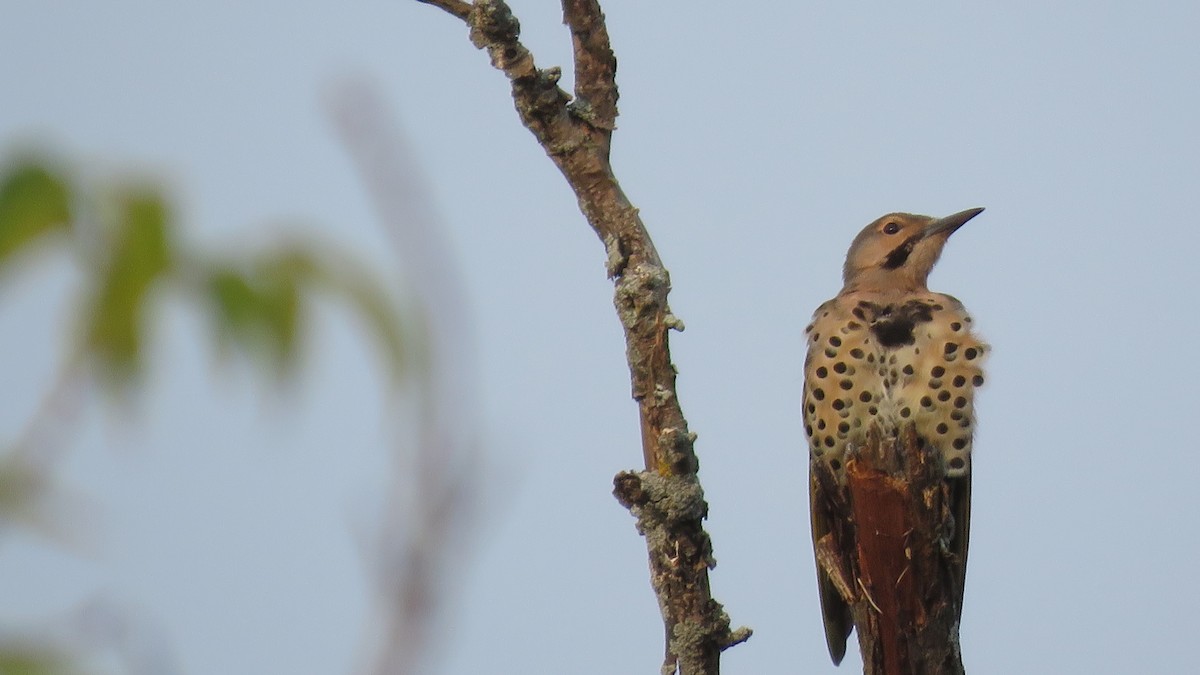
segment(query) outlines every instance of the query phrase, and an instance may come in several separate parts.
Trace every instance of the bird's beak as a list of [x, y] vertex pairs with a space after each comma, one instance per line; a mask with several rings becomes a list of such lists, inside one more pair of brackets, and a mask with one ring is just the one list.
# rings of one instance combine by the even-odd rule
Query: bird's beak
[[925, 228], [923, 237], [928, 237], [944, 233], [948, 236], [953, 233], [968, 221], [983, 211], [985, 208], [979, 207], [962, 211], [939, 219], [932, 222]]

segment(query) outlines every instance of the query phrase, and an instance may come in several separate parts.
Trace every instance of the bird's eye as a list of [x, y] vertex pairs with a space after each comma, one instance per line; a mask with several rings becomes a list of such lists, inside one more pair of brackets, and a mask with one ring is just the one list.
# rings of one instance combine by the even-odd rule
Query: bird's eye
[[900, 231], [900, 227], [897, 223], [893, 222], [888, 222], [884, 227], [882, 231], [886, 234], [890, 235], [895, 234]]

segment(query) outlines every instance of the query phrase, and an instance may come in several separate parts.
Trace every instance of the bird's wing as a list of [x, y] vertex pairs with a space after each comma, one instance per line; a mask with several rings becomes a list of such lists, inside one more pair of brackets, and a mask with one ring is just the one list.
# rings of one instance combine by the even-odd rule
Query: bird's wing
[[[835, 665], [839, 663], [845, 655], [847, 640], [853, 627], [850, 609], [829, 577], [817, 562], [818, 587], [824, 626], [829, 653]], [[807, 330], [809, 341], [805, 364], [804, 402], [808, 424], [816, 424], [808, 411], [822, 408], [830, 403], [814, 400], [812, 389], [816, 376], [814, 372], [821, 366], [832, 369], [833, 365], [820, 346], [814, 344], [813, 338], [818, 337], [821, 320], [833, 317], [835, 321], [842, 318], [836, 299], [825, 303], [815, 311], [813, 324]], [[812, 538], [815, 558], [817, 543], [827, 535], [833, 535], [834, 550], [841, 550], [839, 539], [843, 533], [832, 531], [838, 521], [835, 516], [833, 502], [816, 475], [814, 463], [822, 460], [817, 459], [815, 452], [810, 447], [810, 507]], [[821, 441], [810, 427], [807, 434], [811, 444]], [[836, 489], [835, 485], [827, 489]]]
[[960, 619], [962, 612], [969, 539], [971, 500], [971, 473], [964, 476], [950, 479], [951, 489], [951, 510], [954, 520], [954, 533], [950, 545], [954, 558], [957, 562], [956, 576], [958, 584], [958, 610]]
[[[818, 562], [817, 567], [818, 588], [824, 627], [829, 653], [835, 665], [840, 663], [846, 652], [847, 641], [853, 627], [852, 617], [849, 605], [844, 601], [834, 584]], [[810, 467], [810, 505], [812, 538], [815, 557], [817, 544], [824, 536], [832, 534], [832, 523], [831, 502]]]

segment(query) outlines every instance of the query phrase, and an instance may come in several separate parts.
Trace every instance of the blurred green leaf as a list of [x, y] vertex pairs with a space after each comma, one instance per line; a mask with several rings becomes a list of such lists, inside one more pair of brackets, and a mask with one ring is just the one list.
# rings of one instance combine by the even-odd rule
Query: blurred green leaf
[[207, 275], [208, 294], [215, 311], [215, 323], [221, 338], [232, 342], [252, 354], [265, 354], [279, 374], [286, 374], [295, 365], [306, 299], [315, 291], [325, 291], [344, 301], [364, 318], [369, 328], [376, 333], [393, 376], [399, 376], [402, 350], [401, 327], [398, 315], [380, 286], [359, 270], [353, 262], [336, 259], [330, 250], [322, 250], [320, 256], [315, 250], [294, 246], [262, 254], [242, 271], [225, 264], [215, 265]]
[[0, 647], [0, 675], [66, 675], [77, 671], [69, 665], [69, 660], [63, 655], [53, 650], [24, 647], [12, 647]]
[[351, 257], [340, 255], [332, 248], [321, 249], [322, 256], [311, 255], [299, 250], [294, 250], [284, 257], [291, 259], [293, 267], [303, 271], [304, 280], [348, 301], [352, 309], [358, 312], [375, 334], [393, 377], [399, 377], [402, 369], [402, 327], [398, 313], [382, 286]]
[[128, 376], [136, 372], [139, 362], [141, 341], [145, 327], [145, 301], [152, 284], [170, 270], [172, 259], [168, 238], [169, 218], [167, 207], [156, 193], [141, 192], [127, 195], [121, 204], [119, 219], [113, 229], [107, 260], [101, 268], [91, 312], [87, 343], [93, 354], [112, 375]]
[[64, 181], [36, 163], [25, 163], [14, 166], [0, 180], [0, 267], [23, 247], [36, 241], [43, 235], [61, 229], [67, 229], [70, 223], [69, 192]]
[[306, 262], [302, 265], [282, 254], [267, 254], [254, 261], [247, 273], [222, 264], [214, 268], [208, 274], [208, 294], [216, 311], [215, 318], [220, 337], [230, 340], [252, 354], [264, 354], [278, 375], [288, 374], [295, 365], [302, 308], [301, 286], [310, 267]]
[[223, 335], [241, 335], [253, 329], [258, 318], [260, 301], [256, 290], [243, 275], [234, 270], [225, 268], [216, 268], [210, 272], [208, 282], [210, 296], [217, 310], [217, 324]]
[[333, 280], [335, 285], [356, 307], [374, 333], [394, 378], [401, 375], [403, 363], [403, 351], [402, 328], [398, 313], [381, 287], [361, 274], [347, 274]]
[[313, 270], [313, 265], [307, 256], [298, 256], [289, 251], [281, 254], [270, 254], [263, 257], [258, 263], [256, 271], [261, 291], [264, 324], [273, 340], [280, 366], [286, 368], [294, 364], [297, 353], [298, 333], [302, 313], [301, 302], [301, 288], [306, 285]]
[[44, 481], [33, 471], [27, 463], [21, 461], [11, 452], [0, 457], [0, 520], [11, 520], [28, 508], [30, 502], [36, 498]]

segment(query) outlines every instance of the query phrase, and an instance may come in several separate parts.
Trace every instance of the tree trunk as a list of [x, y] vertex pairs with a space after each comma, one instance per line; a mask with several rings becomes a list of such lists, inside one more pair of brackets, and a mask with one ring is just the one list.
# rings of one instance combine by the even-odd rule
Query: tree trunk
[[879, 433], [871, 433], [866, 446], [847, 462], [845, 487], [839, 487], [824, 462], [813, 463], [817, 479], [834, 503], [835, 512], [846, 516], [830, 535], [835, 539], [819, 546], [819, 561], [850, 606], [864, 664], [864, 675], [964, 675], [959, 638], [969, 484], [969, 477], [947, 480], [936, 452], [928, 446], [910, 428], [898, 438], [881, 439]]

